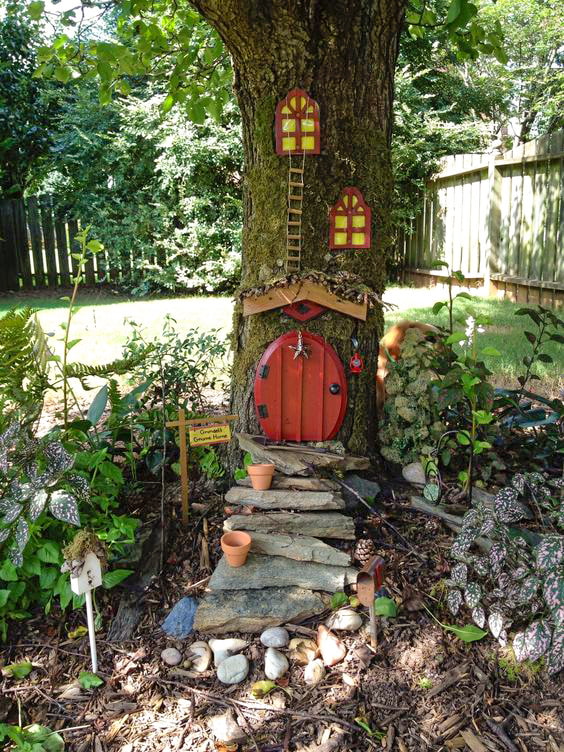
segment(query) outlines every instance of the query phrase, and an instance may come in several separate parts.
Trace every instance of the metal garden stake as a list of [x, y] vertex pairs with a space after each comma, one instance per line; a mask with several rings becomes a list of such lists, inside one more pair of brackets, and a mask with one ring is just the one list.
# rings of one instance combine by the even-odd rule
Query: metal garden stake
[[374, 605], [377, 590], [382, 587], [384, 574], [384, 560], [380, 557], [374, 557], [369, 561], [357, 575], [357, 596], [362, 605], [367, 606], [369, 610], [370, 624], [370, 640], [372, 649], [376, 649], [377, 645], [376, 620]]

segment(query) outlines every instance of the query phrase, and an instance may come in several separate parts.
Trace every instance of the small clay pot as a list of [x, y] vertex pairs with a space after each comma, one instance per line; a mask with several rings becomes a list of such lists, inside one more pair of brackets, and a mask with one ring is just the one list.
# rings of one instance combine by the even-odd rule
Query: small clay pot
[[224, 534], [221, 538], [221, 547], [227, 559], [228, 564], [232, 567], [240, 567], [245, 564], [251, 545], [251, 537], [247, 532], [239, 531], [231, 531]]
[[258, 490], [266, 490], [270, 488], [276, 465], [268, 463], [259, 463], [257, 464], [251, 464], [247, 466], [247, 472], [251, 480], [253, 489]]

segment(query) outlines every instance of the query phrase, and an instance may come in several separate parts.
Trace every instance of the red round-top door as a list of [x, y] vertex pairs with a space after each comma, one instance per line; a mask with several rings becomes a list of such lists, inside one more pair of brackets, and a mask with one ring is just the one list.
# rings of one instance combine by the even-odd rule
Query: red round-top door
[[299, 332], [295, 330], [282, 335], [269, 345], [258, 364], [255, 380], [254, 391], [256, 410], [261, 427], [267, 437], [276, 440], [303, 441], [321, 441], [333, 438], [341, 427], [347, 406], [347, 386], [343, 365], [333, 348], [322, 337], [306, 332]]

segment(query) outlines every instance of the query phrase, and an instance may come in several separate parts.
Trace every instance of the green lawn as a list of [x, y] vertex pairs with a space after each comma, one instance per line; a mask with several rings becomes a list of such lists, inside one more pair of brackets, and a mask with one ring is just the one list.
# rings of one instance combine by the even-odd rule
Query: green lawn
[[[146, 299], [131, 299], [113, 294], [85, 292], [80, 296], [71, 336], [83, 340], [72, 351], [73, 360], [89, 363], [104, 363], [118, 357], [130, 330], [126, 319], [131, 319], [144, 326], [148, 337], [156, 336], [161, 329], [164, 316], [168, 313], [175, 318], [181, 331], [194, 327], [203, 329], [218, 328], [227, 333], [230, 329], [233, 303], [229, 297], [194, 297]], [[523, 328], [531, 328], [529, 318], [517, 317], [513, 314], [520, 306], [507, 301], [497, 301], [493, 299], [474, 298], [472, 302], [464, 301], [463, 306], [471, 305], [478, 313], [489, 315], [493, 325], [482, 335], [484, 345], [492, 345], [502, 353], [501, 357], [489, 359], [488, 365], [495, 374], [496, 385], [515, 386], [515, 376], [522, 372], [521, 359], [528, 350], [529, 346], [522, 333]], [[435, 290], [393, 287], [386, 291], [385, 299], [398, 305], [398, 309], [386, 313], [386, 324], [390, 325], [404, 317], [431, 323], [446, 323], [446, 313], [438, 317], [432, 315], [431, 307], [436, 300], [443, 299], [444, 294]], [[13, 306], [31, 305], [40, 310], [39, 316], [45, 330], [54, 335], [55, 349], [60, 347], [55, 338], [61, 336], [60, 324], [65, 320], [66, 302], [54, 297], [42, 297], [36, 294], [0, 297], [0, 315]], [[554, 345], [547, 350], [555, 360], [553, 365], [539, 364], [538, 372], [542, 379], [542, 392], [556, 397], [564, 386], [564, 349], [560, 346]]]

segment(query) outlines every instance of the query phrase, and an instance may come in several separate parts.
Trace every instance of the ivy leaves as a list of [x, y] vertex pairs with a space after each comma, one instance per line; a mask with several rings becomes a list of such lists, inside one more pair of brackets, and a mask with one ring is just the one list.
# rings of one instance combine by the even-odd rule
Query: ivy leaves
[[[517, 660], [537, 660], [544, 656], [549, 673], [557, 673], [563, 666], [564, 582], [564, 536], [554, 533], [532, 537], [525, 528], [515, 528], [510, 525], [533, 516], [519, 496], [532, 499], [531, 504], [539, 516], [539, 509], [548, 509], [558, 515], [563, 501], [550, 488], [555, 485], [539, 473], [525, 473], [515, 475], [510, 486], [496, 493], [491, 509], [479, 502], [464, 515], [462, 529], [452, 545], [451, 554], [458, 561], [452, 566], [446, 605], [455, 616], [464, 605], [470, 610], [474, 622], [480, 629], [486, 625], [494, 638], [503, 646], [509, 641], [507, 632], [513, 619], [527, 625], [514, 635], [512, 644]], [[480, 536], [486, 536], [492, 541], [487, 554], [473, 552], [473, 545]], [[538, 517], [537, 522], [544, 522], [544, 518]]]
[[[0, 448], [6, 459], [0, 470], [0, 488], [4, 488], [4, 495], [0, 500], [0, 543], [10, 542], [8, 554], [13, 565], [18, 568], [23, 565], [23, 553], [30, 537], [30, 524], [35, 523], [47, 508], [55, 518], [75, 526], [81, 526], [77, 498], [87, 498], [85, 491], [85, 478], [69, 472], [74, 465], [74, 458], [59, 442], [51, 440], [44, 443], [30, 440], [25, 429], [15, 423], [0, 436]], [[76, 484], [76, 494], [66, 489], [56, 488], [64, 482], [73, 490]]]

